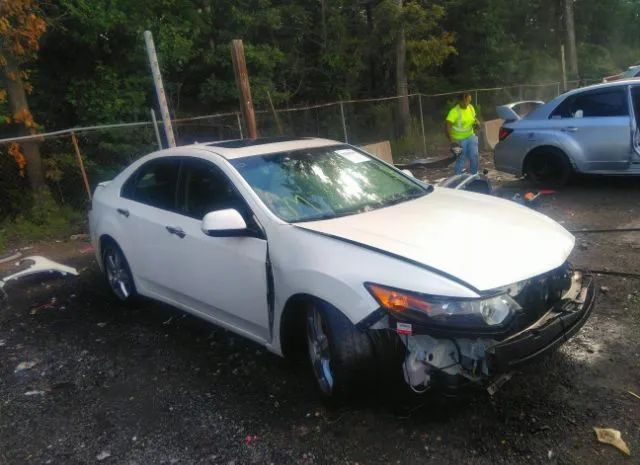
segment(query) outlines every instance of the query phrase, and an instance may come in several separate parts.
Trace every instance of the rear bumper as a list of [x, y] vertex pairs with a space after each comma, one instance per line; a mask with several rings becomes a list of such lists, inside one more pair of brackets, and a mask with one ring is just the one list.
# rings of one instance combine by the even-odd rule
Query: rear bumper
[[588, 319], [595, 304], [595, 285], [592, 276], [584, 276], [581, 291], [577, 300], [566, 302], [560, 310], [549, 317], [545, 323], [537, 327], [528, 329], [497, 344], [487, 350], [487, 360], [490, 372], [496, 374], [510, 372], [545, 355], [567, 341], [571, 337], [576, 334]]
[[520, 154], [520, 150], [511, 143], [507, 140], [499, 142], [495, 146], [493, 155], [494, 159], [494, 166], [496, 170], [518, 176], [522, 176], [522, 160], [524, 156]]

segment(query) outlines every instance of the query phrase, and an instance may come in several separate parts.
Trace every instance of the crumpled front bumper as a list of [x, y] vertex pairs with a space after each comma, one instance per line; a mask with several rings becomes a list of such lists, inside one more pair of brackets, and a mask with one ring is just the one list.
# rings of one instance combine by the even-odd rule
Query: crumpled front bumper
[[510, 337], [487, 349], [487, 362], [491, 373], [503, 373], [512, 371], [529, 362], [533, 361], [556, 348], [565, 342], [576, 333], [585, 324], [595, 304], [595, 290], [594, 279], [588, 275], [582, 277], [582, 286], [577, 299], [566, 302], [558, 309], [552, 310], [530, 327]]
[[411, 335], [401, 336], [406, 352], [403, 369], [407, 383], [415, 390], [420, 391], [435, 385], [451, 388], [456, 388], [470, 382], [482, 385], [488, 385], [489, 392], [494, 392], [511, 374], [524, 364], [533, 361], [563, 344], [581, 328], [587, 320], [595, 304], [595, 286], [593, 277], [573, 271], [570, 286], [562, 298], [524, 327], [498, 337], [478, 335], [463, 335], [453, 332], [449, 334], [442, 330], [437, 332], [420, 331]]

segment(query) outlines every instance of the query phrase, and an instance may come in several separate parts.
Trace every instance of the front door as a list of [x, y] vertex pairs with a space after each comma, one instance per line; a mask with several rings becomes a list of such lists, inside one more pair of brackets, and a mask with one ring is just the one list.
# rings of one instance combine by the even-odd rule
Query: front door
[[267, 279], [266, 268], [267, 242], [265, 238], [247, 237], [210, 237], [201, 230], [202, 217], [212, 211], [233, 208], [241, 213], [248, 225], [254, 225], [257, 229], [257, 224], [249, 208], [226, 175], [211, 161], [193, 157], [183, 157], [178, 196], [179, 225], [185, 235], [172, 248], [175, 298], [186, 303], [195, 310], [205, 313], [212, 318], [256, 339], [269, 340], [269, 319], [267, 299]]
[[577, 154], [580, 158], [575, 161], [586, 171], [613, 171], [624, 170], [628, 168], [632, 156], [631, 129], [631, 120], [629, 112], [627, 86], [615, 86], [578, 93], [570, 96], [558, 106], [551, 115], [551, 125], [559, 131], [559, 138], [567, 153]]

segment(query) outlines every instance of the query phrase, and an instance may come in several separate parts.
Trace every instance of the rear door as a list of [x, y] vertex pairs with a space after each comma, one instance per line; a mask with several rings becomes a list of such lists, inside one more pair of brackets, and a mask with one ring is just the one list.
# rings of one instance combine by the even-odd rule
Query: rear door
[[633, 139], [634, 157], [637, 162], [640, 158], [640, 85], [632, 85], [631, 88], [631, 98], [633, 114], [632, 126], [633, 134]]
[[551, 124], [559, 133], [557, 138], [583, 171], [612, 171], [628, 169], [632, 153], [631, 120], [629, 111], [628, 86], [616, 86], [581, 92], [568, 97], [550, 114]]
[[194, 157], [183, 157], [179, 186], [178, 201], [179, 218], [175, 221], [185, 235], [174, 240], [170, 250], [174, 295], [175, 299], [208, 316], [256, 339], [265, 340], [269, 339], [269, 316], [267, 294], [267, 237], [210, 237], [201, 230], [202, 218], [209, 212], [231, 208], [239, 211], [248, 225], [257, 230], [262, 230], [244, 199], [224, 172], [210, 160]]

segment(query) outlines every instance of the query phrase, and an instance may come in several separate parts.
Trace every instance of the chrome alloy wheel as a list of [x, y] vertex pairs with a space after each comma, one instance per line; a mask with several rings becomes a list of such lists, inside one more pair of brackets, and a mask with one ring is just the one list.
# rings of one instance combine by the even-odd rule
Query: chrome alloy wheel
[[121, 252], [113, 247], [109, 247], [104, 256], [104, 262], [106, 270], [107, 279], [112, 290], [120, 300], [126, 300], [131, 295], [132, 289], [132, 281], [123, 256]]
[[328, 337], [324, 328], [322, 313], [314, 306], [309, 309], [307, 317], [307, 338], [310, 361], [316, 378], [320, 388], [324, 394], [329, 395], [332, 393], [334, 383], [333, 374], [331, 368], [331, 362]]

